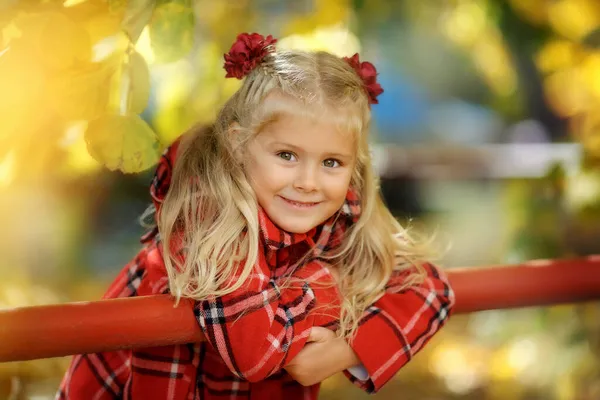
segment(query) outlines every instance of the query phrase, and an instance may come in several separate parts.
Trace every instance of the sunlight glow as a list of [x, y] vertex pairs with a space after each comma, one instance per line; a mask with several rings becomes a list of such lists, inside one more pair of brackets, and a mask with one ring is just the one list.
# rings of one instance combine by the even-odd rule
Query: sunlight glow
[[338, 56], [350, 56], [357, 52], [360, 53], [361, 47], [358, 39], [344, 24], [340, 23], [339, 24], [318, 28], [311, 32], [306, 34], [298, 34], [290, 35], [279, 40], [277, 44], [278, 48], [285, 49], [293, 48], [298, 50], [313, 51], [321, 50], [330, 52]]

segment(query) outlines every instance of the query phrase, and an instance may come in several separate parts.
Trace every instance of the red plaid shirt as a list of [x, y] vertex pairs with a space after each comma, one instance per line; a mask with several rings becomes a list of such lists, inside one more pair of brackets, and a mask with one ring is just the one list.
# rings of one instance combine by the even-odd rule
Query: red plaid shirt
[[[317, 259], [295, 270], [292, 281], [282, 288], [282, 280], [288, 270], [278, 265], [289, 265], [314, 244], [312, 235], [289, 235], [281, 231], [261, 212], [262, 249], [258, 266], [242, 288], [226, 296], [196, 302], [195, 314], [206, 338], [205, 342], [154, 348], [136, 349], [74, 356], [57, 395], [57, 399], [213, 399], [225, 397], [232, 399], [317, 399], [319, 384], [304, 388], [282, 369], [303, 347], [312, 326], [336, 327], [340, 297], [326, 265]], [[443, 272], [431, 265], [426, 265], [427, 276], [423, 284], [403, 290], [399, 290], [409, 271], [395, 274], [388, 284], [386, 294], [368, 309], [360, 324], [352, 347], [370, 376], [363, 382], [346, 371], [345, 375], [355, 384], [368, 392], [375, 392], [418, 352], [448, 319], [454, 300], [454, 295]], [[168, 293], [168, 283], [160, 247], [160, 237], [155, 230], [144, 238], [145, 247], [120, 273], [107, 291], [105, 298], [126, 297]], [[172, 166], [177, 146], [177, 142], [162, 157], [156, 172], [151, 191], [155, 203], [160, 202], [169, 186]], [[349, 216], [356, 205], [350, 197], [344, 206]], [[324, 235], [335, 236], [339, 231], [324, 232], [325, 228], [318, 232], [317, 244]]]

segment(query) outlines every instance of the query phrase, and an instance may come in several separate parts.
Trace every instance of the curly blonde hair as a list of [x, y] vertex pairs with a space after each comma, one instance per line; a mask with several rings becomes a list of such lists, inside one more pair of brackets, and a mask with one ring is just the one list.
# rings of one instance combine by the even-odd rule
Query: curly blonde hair
[[[362, 314], [384, 293], [388, 281], [394, 271], [416, 266], [416, 271], [406, 281], [406, 287], [415, 283], [422, 277], [421, 263], [425, 256], [424, 248], [408, 238], [408, 233], [391, 214], [380, 196], [378, 179], [373, 170], [369, 147], [369, 128], [371, 113], [366, 92], [361, 79], [348, 63], [339, 57], [323, 52], [279, 51], [270, 54], [244, 80], [241, 87], [223, 106], [213, 126], [207, 129], [194, 129], [184, 136], [179, 148], [171, 185], [157, 218], [163, 242], [164, 258], [169, 277], [171, 293], [178, 298], [186, 297], [198, 300], [230, 293], [240, 288], [251, 273], [258, 259], [259, 241], [258, 204], [239, 157], [246, 144], [279, 114], [296, 112], [311, 113], [326, 109], [339, 111], [316, 117], [334, 118], [344, 131], [352, 134], [356, 145], [356, 160], [350, 184], [360, 194], [362, 212], [359, 219], [347, 232], [341, 245], [326, 256], [339, 270], [339, 283], [342, 296], [339, 333], [350, 338], [356, 330]], [[268, 94], [276, 92], [301, 102], [307, 107], [290, 107], [286, 101], [264, 101]], [[178, 257], [167, 244], [181, 240], [186, 252], [184, 257]], [[235, 140], [230, 139], [235, 125]]]

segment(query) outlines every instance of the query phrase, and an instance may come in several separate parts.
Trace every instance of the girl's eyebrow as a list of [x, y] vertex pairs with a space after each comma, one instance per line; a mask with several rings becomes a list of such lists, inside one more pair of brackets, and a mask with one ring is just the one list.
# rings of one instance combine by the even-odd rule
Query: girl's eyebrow
[[277, 141], [273, 141], [268, 145], [275, 147], [280, 147], [289, 148], [293, 150], [299, 151], [303, 151], [303, 149], [302, 148], [292, 144], [284, 142]]
[[351, 154], [333, 153], [327, 153], [326, 155], [327, 157], [338, 158], [344, 160], [349, 160], [353, 159], [353, 156]]

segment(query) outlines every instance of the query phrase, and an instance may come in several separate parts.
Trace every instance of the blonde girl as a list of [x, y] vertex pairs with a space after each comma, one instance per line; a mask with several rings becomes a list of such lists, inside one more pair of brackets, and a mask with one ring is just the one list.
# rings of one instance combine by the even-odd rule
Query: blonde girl
[[317, 399], [320, 381], [340, 371], [366, 392], [378, 391], [447, 321], [455, 298], [443, 272], [427, 262], [421, 246], [409, 237], [382, 202], [368, 147], [371, 106], [382, 92], [374, 66], [358, 57], [341, 58], [325, 52], [277, 51], [274, 37], [241, 33], [225, 58], [226, 76], [244, 79], [240, 89], [227, 101], [212, 126], [192, 128], [164, 152], [151, 186], [156, 228], [144, 236], [142, 251], [124, 268], [108, 290], [106, 298], [169, 293], [176, 299], [193, 298], [195, 315], [207, 341], [200, 343], [75, 356], [56, 396], [60, 399], [122, 398], [151, 399]]

